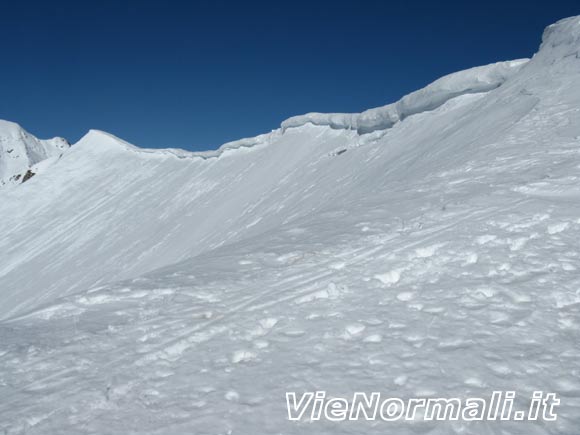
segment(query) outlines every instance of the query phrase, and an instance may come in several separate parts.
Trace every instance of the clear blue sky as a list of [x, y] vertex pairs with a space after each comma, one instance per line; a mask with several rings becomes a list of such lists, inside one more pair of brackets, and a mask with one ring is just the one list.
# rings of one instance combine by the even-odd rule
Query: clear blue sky
[[407, 1], [295, 1], [287, 2], [219, 1], [109, 1], [19, 1], [2, 1], [0, 35], [0, 118], [15, 121], [40, 138], [62, 135], [74, 143], [90, 128], [106, 130], [137, 145], [148, 147], [179, 147], [189, 149], [212, 149], [227, 141], [271, 131], [286, 117], [311, 111], [350, 112], [387, 104], [449, 72], [492, 62], [531, 56], [538, 48], [543, 27], [563, 17], [580, 14], [579, 1]]

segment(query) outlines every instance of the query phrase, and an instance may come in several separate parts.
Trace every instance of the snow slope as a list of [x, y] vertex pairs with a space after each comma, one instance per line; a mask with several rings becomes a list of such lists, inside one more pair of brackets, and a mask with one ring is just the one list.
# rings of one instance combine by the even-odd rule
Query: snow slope
[[[340, 127], [308, 118], [263, 136], [230, 144], [213, 153], [194, 154], [176, 150], [142, 150], [103, 132], [92, 131], [46, 171], [17, 188], [0, 192], [0, 430], [5, 433], [314, 434], [577, 434], [580, 423], [580, 251], [580, 17], [573, 17], [547, 28], [540, 51], [529, 61], [503, 65], [510, 71], [499, 85], [471, 91], [472, 85], [440, 91], [435, 84], [407, 99], [423, 109], [366, 131]], [[379, 391], [394, 397], [487, 397], [495, 390], [517, 390], [519, 407], [534, 390], [554, 392], [561, 398], [557, 422], [289, 422], [286, 413], [284, 392], [326, 390], [330, 395], [347, 396], [356, 391]], [[470, 84], [492, 66], [459, 74]]]
[[0, 120], [0, 188], [22, 183], [28, 170], [35, 174], [41, 171], [53, 161], [59, 158], [69, 146], [67, 141], [59, 137], [47, 140], [40, 140], [24, 130], [16, 123]]
[[[374, 137], [359, 137], [356, 131], [337, 132], [315, 127], [309, 118], [298, 123], [293, 121], [298, 117], [285, 121], [280, 129], [267, 134], [226, 144], [216, 151], [190, 153], [180, 150], [150, 150], [138, 148], [104, 132], [91, 131], [65, 154], [55, 170], [38, 181], [6, 195], [0, 206], [6, 228], [21, 228], [18, 232], [6, 232], [0, 243], [0, 288], [4, 288], [0, 318], [57, 296], [103, 282], [132, 277], [172, 263], [212, 248], [277, 226], [289, 220], [315, 211], [336, 201], [343, 193], [343, 169], [328, 167], [330, 157], [350, 147], [356, 147]], [[449, 101], [451, 106], [462, 105], [459, 97], [473, 95], [476, 100], [480, 91], [494, 89], [526, 62], [516, 61], [475, 68], [445, 77], [388, 107], [401, 107], [399, 118], [431, 111]], [[380, 115], [386, 108], [361, 113], [360, 125], [385, 124]], [[358, 184], [375, 182], [369, 166]], [[346, 195], [359, 195], [353, 190]], [[28, 197], [22, 206], [22, 196]], [[66, 210], [80, 210], [72, 214]], [[364, 169], [354, 166], [350, 170]]]

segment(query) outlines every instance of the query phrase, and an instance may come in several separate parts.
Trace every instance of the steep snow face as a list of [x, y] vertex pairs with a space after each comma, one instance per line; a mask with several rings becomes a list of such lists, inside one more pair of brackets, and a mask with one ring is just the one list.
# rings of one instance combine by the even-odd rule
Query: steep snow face
[[69, 146], [68, 142], [64, 139], [59, 137], [47, 140], [40, 140], [35, 137], [24, 130], [16, 123], [0, 120], [0, 188], [5, 186], [19, 184], [29, 177], [41, 171], [51, 162], [59, 157]]
[[[253, 235], [315, 210], [331, 202], [340, 192], [340, 173], [328, 173], [319, 169], [335, 150], [347, 147], [352, 138], [339, 132], [321, 130], [309, 126], [283, 135], [276, 132], [251, 141], [229, 144], [212, 156], [184, 152], [143, 150], [103, 132], [91, 131], [46, 172], [16, 189], [4, 192], [0, 204], [0, 287], [2, 300], [0, 317], [68, 292], [82, 289], [100, 282], [132, 277], [244, 237]], [[313, 192], [325, 189], [322, 197]]]
[[518, 61], [501, 62], [481, 67], [477, 67], [442, 77], [426, 87], [404, 97], [396, 103], [381, 107], [367, 110], [359, 114], [351, 114], [333, 113], [329, 114], [317, 113], [311, 113], [290, 118], [282, 122], [282, 129], [297, 127], [307, 123], [326, 126], [337, 129], [354, 129], [360, 134], [391, 128], [394, 124], [412, 115], [436, 109], [451, 99], [462, 95], [490, 91], [500, 86], [508, 79], [519, 71], [528, 62], [527, 58]]
[[[7, 433], [335, 434], [500, 434], [571, 435], [579, 428], [580, 261], [580, 70], [577, 59], [579, 22], [577, 17], [550, 28], [539, 53], [500, 86], [485, 92], [463, 93], [370, 133], [310, 123], [229, 144], [212, 153], [142, 150], [103, 132], [92, 131], [46, 171], [18, 188], [0, 192], [0, 398], [0, 429]], [[489, 397], [493, 391], [516, 391], [515, 409], [527, 409], [533, 391], [554, 392], [561, 398], [557, 421], [422, 421], [368, 422], [288, 421], [284, 392], [323, 390], [331, 397], [378, 391], [391, 398]]]

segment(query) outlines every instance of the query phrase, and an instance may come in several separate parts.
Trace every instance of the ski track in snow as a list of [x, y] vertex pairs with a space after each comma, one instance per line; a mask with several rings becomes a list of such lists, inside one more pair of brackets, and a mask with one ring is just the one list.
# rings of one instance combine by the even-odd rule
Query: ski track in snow
[[[391, 212], [383, 206], [384, 220], [377, 216], [380, 205], [371, 206], [373, 217], [356, 215], [342, 221], [343, 228], [314, 221], [313, 233], [305, 223], [299, 243], [291, 229], [262, 238], [218, 249], [201, 262], [192, 260], [159, 273], [65, 298], [48, 308], [6, 323], [3, 328], [2, 389], [10, 389], [13, 400], [0, 403], [0, 413], [18, 423], [10, 430], [50, 430], [52, 421], [68, 420], [87, 431], [139, 431], [144, 420], [149, 431], [224, 433], [234, 429], [247, 434], [257, 410], [270, 416], [264, 427], [272, 431], [287, 424], [286, 431], [300, 433], [309, 428], [284, 423], [284, 390], [325, 389], [339, 395], [353, 390], [374, 391], [379, 386], [394, 395], [483, 395], [494, 389], [513, 389], [515, 383], [521, 395], [537, 389], [558, 391], [570, 408], [564, 407], [558, 425], [544, 427], [552, 431], [574, 423], [580, 383], [576, 371], [580, 295], [577, 290], [580, 279], [571, 280], [579, 257], [574, 244], [580, 225], [571, 219], [555, 233], [550, 213], [529, 215], [524, 211], [537, 209], [536, 199], [514, 200], [509, 194], [499, 209], [483, 207], [461, 215], [471, 204], [457, 206], [458, 210], [432, 212], [429, 218], [411, 218], [403, 228], [393, 224]], [[401, 433], [421, 431], [448, 432], [447, 424], [419, 423], [417, 428], [394, 424], [388, 427]], [[372, 275], [400, 270], [398, 281], [386, 285]], [[526, 239], [526, 256], [522, 258], [513, 240]], [[68, 397], [56, 411], [54, 403], [65, 390]], [[319, 431], [332, 433], [336, 428], [320, 422]], [[132, 421], [111, 421], [120, 411]], [[212, 265], [220, 269], [220, 278], [212, 282]], [[385, 428], [368, 426], [367, 433], [382, 433]], [[370, 229], [359, 234], [352, 230], [362, 223]], [[340, 240], [335, 244], [320, 244], [319, 240]], [[48, 316], [53, 328], [43, 331]], [[537, 376], [550, 369], [550, 377]]]

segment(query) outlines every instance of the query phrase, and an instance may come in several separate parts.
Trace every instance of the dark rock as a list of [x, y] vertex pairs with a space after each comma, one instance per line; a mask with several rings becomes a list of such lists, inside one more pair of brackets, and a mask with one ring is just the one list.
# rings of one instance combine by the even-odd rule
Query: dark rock
[[28, 170], [25, 174], [22, 180], [22, 184], [23, 183], [25, 182], [34, 176], [36, 174], [29, 169]]

